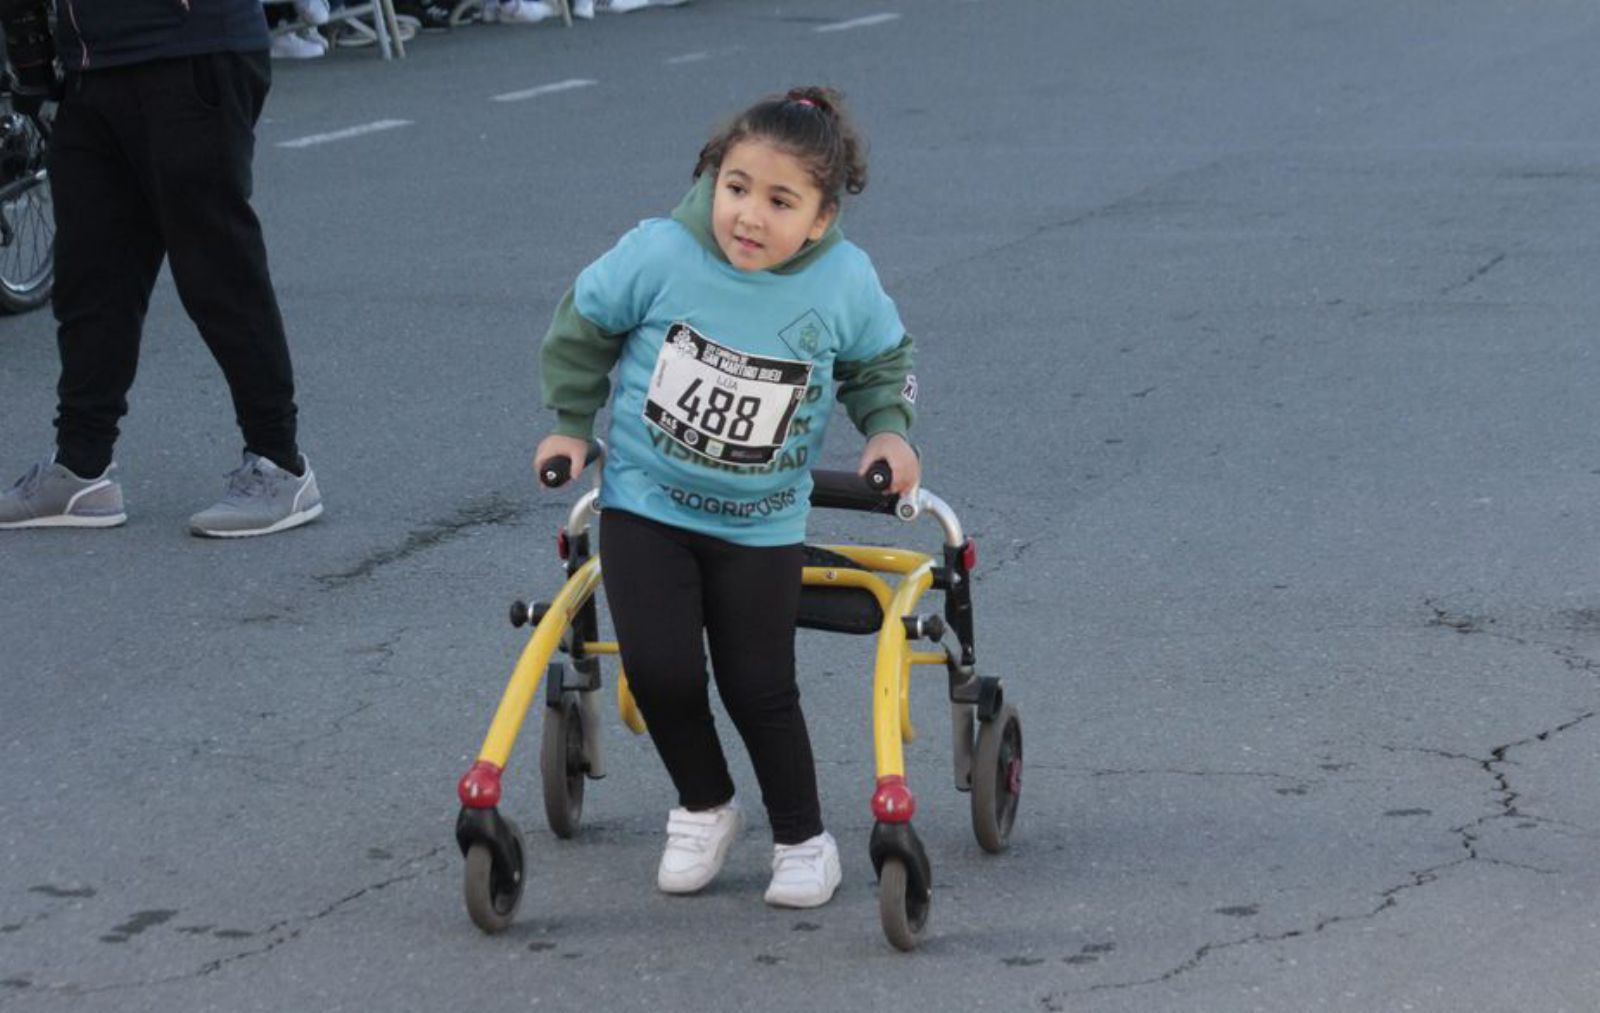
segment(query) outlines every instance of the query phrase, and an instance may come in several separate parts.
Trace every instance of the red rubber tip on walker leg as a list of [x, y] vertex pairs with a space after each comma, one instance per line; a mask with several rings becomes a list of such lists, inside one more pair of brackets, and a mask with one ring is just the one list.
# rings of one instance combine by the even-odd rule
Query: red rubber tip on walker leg
[[491, 762], [478, 760], [458, 782], [458, 794], [462, 803], [465, 807], [477, 809], [487, 809], [496, 807], [501, 799], [501, 768]]
[[915, 810], [915, 800], [902, 775], [888, 775], [878, 779], [877, 788], [872, 799], [872, 810], [877, 821], [885, 823], [905, 823], [911, 820]]

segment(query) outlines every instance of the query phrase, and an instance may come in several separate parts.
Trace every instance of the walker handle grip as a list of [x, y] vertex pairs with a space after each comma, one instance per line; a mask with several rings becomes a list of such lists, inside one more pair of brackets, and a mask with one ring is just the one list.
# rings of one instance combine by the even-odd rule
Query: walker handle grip
[[880, 458], [871, 465], [864, 477], [865, 483], [872, 492], [887, 499], [892, 498], [892, 513], [903, 521], [912, 521], [920, 514], [919, 502], [915, 491], [895, 497], [889, 490], [893, 484], [893, 472], [887, 460]]
[[[812, 507], [890, 514], [894, 514], [897, 500], [893, 494], [878, 489], [870, 478], [850, 471], [816, 469], [811, 472], [814, 484], [810, 499]], [[882, 489], [887, 489], [889, 483], [885, 482]]]
[[871, 465], [864, 477], [870, 489], [879, 493], [887, 493], [893, 483], [893, 473], [888, 461], [880, 458]]
[[[554, 489], [565, 485], [571, 478], [572, 463], [570, 457], [563, 455], [548, 458], [539, 463], [538, 470], [540, 483], [547, 488]], [[584, 464], [587, 467], [603, 456], [605, 451], [604, 444], [596, 439], [588, 443]]]

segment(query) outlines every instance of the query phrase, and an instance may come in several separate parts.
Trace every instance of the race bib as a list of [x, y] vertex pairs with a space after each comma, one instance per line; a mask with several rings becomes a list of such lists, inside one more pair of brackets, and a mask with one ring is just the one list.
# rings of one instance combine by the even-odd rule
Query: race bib
[[645, 419], [679, 444], [712, 461], [751, 467], [771, 462], [788, 437], [791, 422], [806, 393], [813, 365], [808, 362], [751, 355], [720, 345], [681, 322], [670, 326], [653, 372], [644, 409]]

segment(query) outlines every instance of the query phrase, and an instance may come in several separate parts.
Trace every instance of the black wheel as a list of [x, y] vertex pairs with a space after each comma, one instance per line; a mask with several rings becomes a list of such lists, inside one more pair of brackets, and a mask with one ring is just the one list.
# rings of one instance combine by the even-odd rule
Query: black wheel
[[980, 846], [992, 854], [1005, 850], [1015, 819], [1021, 787], [1023, 752], [1020, 720], [1014, 708], [1008, 704], [1003, 706], [991, 722], [980, 722], [974, 765], [971, 804], [974, 830]]
[[908, 952], [916, 948], [926, 923], [932, 899], [926, 896], [910, 897], [908, 872], [903, 859], [888, 856], [880, 869], [878, 896], [881, 922], [888, 941], [898, 950]]
[[545, 811], [550, 829], [561, 839], [571, 838], [577, 831], [581, 818], [585, 781], [585, 765], [583, 757], [583, 735], [580, 708], [576, 692], [563, 693], [560, 707], [544, 708], [540, 763]]
[[474, 924], [484, 932], [490, 934], [502, 932], [511, 925], [523, 891], [524, 877], [523, 848], [520, 834], [512, 834], [515, 860], [511, 867], [496, 867], [491, 849], [484, 843], [473, 843], [467, 851], [464, 878], [464, 898], [469, 915]]
[[11, 111], [8, 99], [0, 105], [0, 312], [21, 313], [38, 307], [49, 301], [53, 282], [55, 227], [50, 183], [45, 170], [45, 139], [36, 120]]

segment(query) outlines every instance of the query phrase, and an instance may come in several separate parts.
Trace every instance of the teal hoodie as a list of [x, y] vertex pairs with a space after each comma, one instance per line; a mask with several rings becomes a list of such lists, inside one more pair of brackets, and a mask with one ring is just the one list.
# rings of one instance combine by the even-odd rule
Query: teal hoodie
[[[843, 237], [837, 218], [824, 235], [773, 269], [747, 273], [732, 267], [716, 243], [711, 228], [712, 176], [699, 179], [669, 219], [645, 220], [584, 271], [562, 300], [541, 348], [541, 381], [545, 405], [557, 412], [556, 432], [581, 438], [593, 436], [594, 417], [611, 393], [610, 375], [620, 362], [601, 504], [745, 544], [774, 545], [802, 541], [810, 487], [810, 473], [836, 395], [861, 433], [907, 432], [914, 418], [913, 345], [866, 254]], [[759, 395], [784, 400], [793, 393], [792, 419], [759, 448], [734, 446], [726, 432], [751, 431], [757, 416], [733, 418]], [[652, 387], [681, 356], [685, 333], [725, 372], [700, 373], [706, 384], [668, 398]], [[701, 397], [718, 384], [734, 391], [723, 411], [713, 411]], [[758, 374], [785, 375], [789, 388], [764, 386], [750, 379]], [[674, 349], [662, 351], [670, 333]]]

